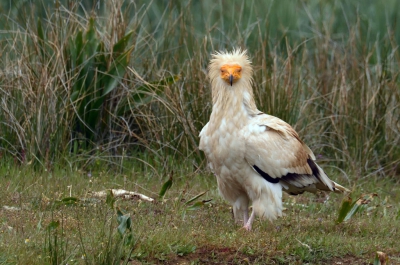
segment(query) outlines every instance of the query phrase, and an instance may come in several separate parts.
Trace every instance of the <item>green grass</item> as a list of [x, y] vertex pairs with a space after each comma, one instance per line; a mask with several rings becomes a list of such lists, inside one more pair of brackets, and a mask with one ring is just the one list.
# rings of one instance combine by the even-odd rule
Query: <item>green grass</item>
[[[171, 189], [166, 192], [164, 199], [153, 202], [117, 199], [113, 205], [129, 215], [132, 221], [132, 240], [124, 240], [118, 232], [117, 213], [104, 201], [92, 200], [89, 191], [97, 191], [109, 188], [120, 188], [139, 192], [157, 199], [163, 183], [153, 178], [137, 175], [121, 175], [103, 171], [93, 172], [90, 178], [83, 172], [60, 170], [56, 172], [32, 173], [30, 169], [8, 168], [2, 166], [3, 179], [0, 185], [2, 192], [0, 204], [21, 209], [16, 211], [1, 209], [0, 258], [1, 264], [119, 264], [124, 260], [130, 264], [172, 264], [177, 261], [186, 264], [262, 264], [275, 262], [281, 264], [331, 264], [335, 261], [350, 261], [354, 264], [360, 264], [364, 261], [371, 262], [376, 251], [382, 251], [388, 254], [392, 264], [398, 264], [400, 257], [398, 242], [400, 228], [399, 187], [389, 180], [383, 181], [376, 179], [356, 185], [353, 199], [361, 193], [377, 192], [378, 197], [368, 205], [370, 209], [356, 214], [347, 223], [335, 224], [343, 195], [331, 194], [327, 201], [323, 193], [317, 196], [309, 194], [294, 197], [284, 196], [286, 216], [272, 223], [257, 219], [252, 232], [241, 230], [241, 226], [234, 223], [230, 207], [219, 197], [214, 177], [204, 174], [176, 175]], [[191, 198], [203, 191], [208, 192], [196, 201], [212, 200], [199, 207], [189, 207], [195, 203], [184, 204]], [[87, 200], [71, 206], [54, 203], [70, 196]]]

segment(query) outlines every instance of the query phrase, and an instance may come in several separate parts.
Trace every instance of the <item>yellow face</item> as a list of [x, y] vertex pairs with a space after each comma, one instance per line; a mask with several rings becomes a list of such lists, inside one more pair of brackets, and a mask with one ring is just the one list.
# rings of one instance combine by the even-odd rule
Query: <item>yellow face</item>
[[220, 69], [220, 77], [226, 82], [231, 85], [231, 86], [241, 78], [242, 72], [242, 67], [237, 64], [224, 64]]

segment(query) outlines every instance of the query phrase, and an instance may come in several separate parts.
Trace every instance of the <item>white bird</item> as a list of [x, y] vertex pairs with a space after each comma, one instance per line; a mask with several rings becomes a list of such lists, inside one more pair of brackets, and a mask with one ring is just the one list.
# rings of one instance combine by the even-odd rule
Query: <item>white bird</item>
[[[322, 169], [314, 162], [315, 156], [308, 146], [301, 140], [295, 130], [288, 124], [279, 118], [265, 114], [257, 109], [253, 96], [252, 81], [253, 70], [246, 51], [237, 49], [230, 52], [218, 52], [212, 55], [212, 59], [209, 65], [209, 77], [211, 82], [213, 107], [209, 122], [204, 127], [200, 133], [200, 143], [199, 148], [205, 153], [209, 166], [216, 176], [220, 193], [232, 206], [235, 220], [239, 221], [242, 215], [245, 230], [251, 230], [255, 215], [273, 220], [282, 215], [282, 190], [292, 195], [300, 194], [305, 191], [314, 192], [321, 190], [339, 192], [350, 191], [329, 179]], [[249, 206], [251, 202], [253, 210], [249, 218]]]

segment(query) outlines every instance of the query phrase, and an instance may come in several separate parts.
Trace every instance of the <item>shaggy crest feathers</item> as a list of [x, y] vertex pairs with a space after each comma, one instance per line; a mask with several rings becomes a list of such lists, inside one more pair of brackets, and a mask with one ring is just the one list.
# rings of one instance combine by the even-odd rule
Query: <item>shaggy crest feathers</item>
[[212, 54], [212, 58], [209, 65], [209, 76], [212, 82], [219, 77], [219, 70], [223, 64], [235, 64], [235, 63], [240, 65], [244, 68], [244, 72], [246, 72], [246, 80], [251, 81], [253, 72], [249, 58], [247, 54], [247, 50], [242, 50], [239, 48], [229, 52], [216, 52]]
[[[249, 58], [247, 54], [247, 50], [241, 50], [239, 47], [231, 52], [215, 52], [212, 56], [208, 69], [209, 69], [209, 77], [211, 82], [212, 88], [212, 93], [213, 105], [215, 106], [218, 101], [222, 101], [226, 98], [224, 93], [231, 92], [235, 92], [237, 98], [244, 97], [246, 107], [248, 107], [250, 112], [258, 112], [253, 97], [253, 91], [252, 87], [253, 79], [252, 80], [253, 70]], [[242, 68], [242, 77], [233, 90], [234, 91], [227, 91], [223, 89], [228, 85], [222, 81], [220, 77], [220, 68], [225, 64], [239, 64]]]
[[[345, 192], [349, 190], [329, 179], [322, 169], [314, 162], [315, 156], [307, 145], [303, 143], [297, 133], [290, 125], [276, 117], [265, 114], [258, 110], [253, 97], [252, 80], [253, 71], [246, 50], [236, 49], [231, 52], [217, 52], [213, 54], [209, 67], [209, 76], [212, 88], [213, 109], [209, 120], [200, 133], [200, 141], [199, 148], [205, 152], [209, 166], [216, 176], [219, 190], [222, 196], [231, 203], [236, 221], [243, 217], [244, 228], [250, 231], [255, 215], [273, 220], [282, 215], [282, 190], [293, 195], [301, 194], [305, 191], [314, 192], [321, 190], [340, 192]], [[249, 218], [248, 212], [250, 201], [253, 206], [253, 212]]]

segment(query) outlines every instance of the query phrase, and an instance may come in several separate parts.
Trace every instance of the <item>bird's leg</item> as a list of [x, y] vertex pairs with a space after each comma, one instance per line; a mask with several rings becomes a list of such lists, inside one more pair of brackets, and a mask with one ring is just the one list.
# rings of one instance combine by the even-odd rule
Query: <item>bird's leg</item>
[[251, 231], [252, 226], [252, 222], [253, 222], [255, 217], [255, 213], [254, 208], [249, 219], [245, 223], [243, 228], [247, 230], [247, 231]]
[[244, 211], [243, 217], [244, 227], [248, 221], [249, 216], [248, 213], [248, 209], [247, 207]]

